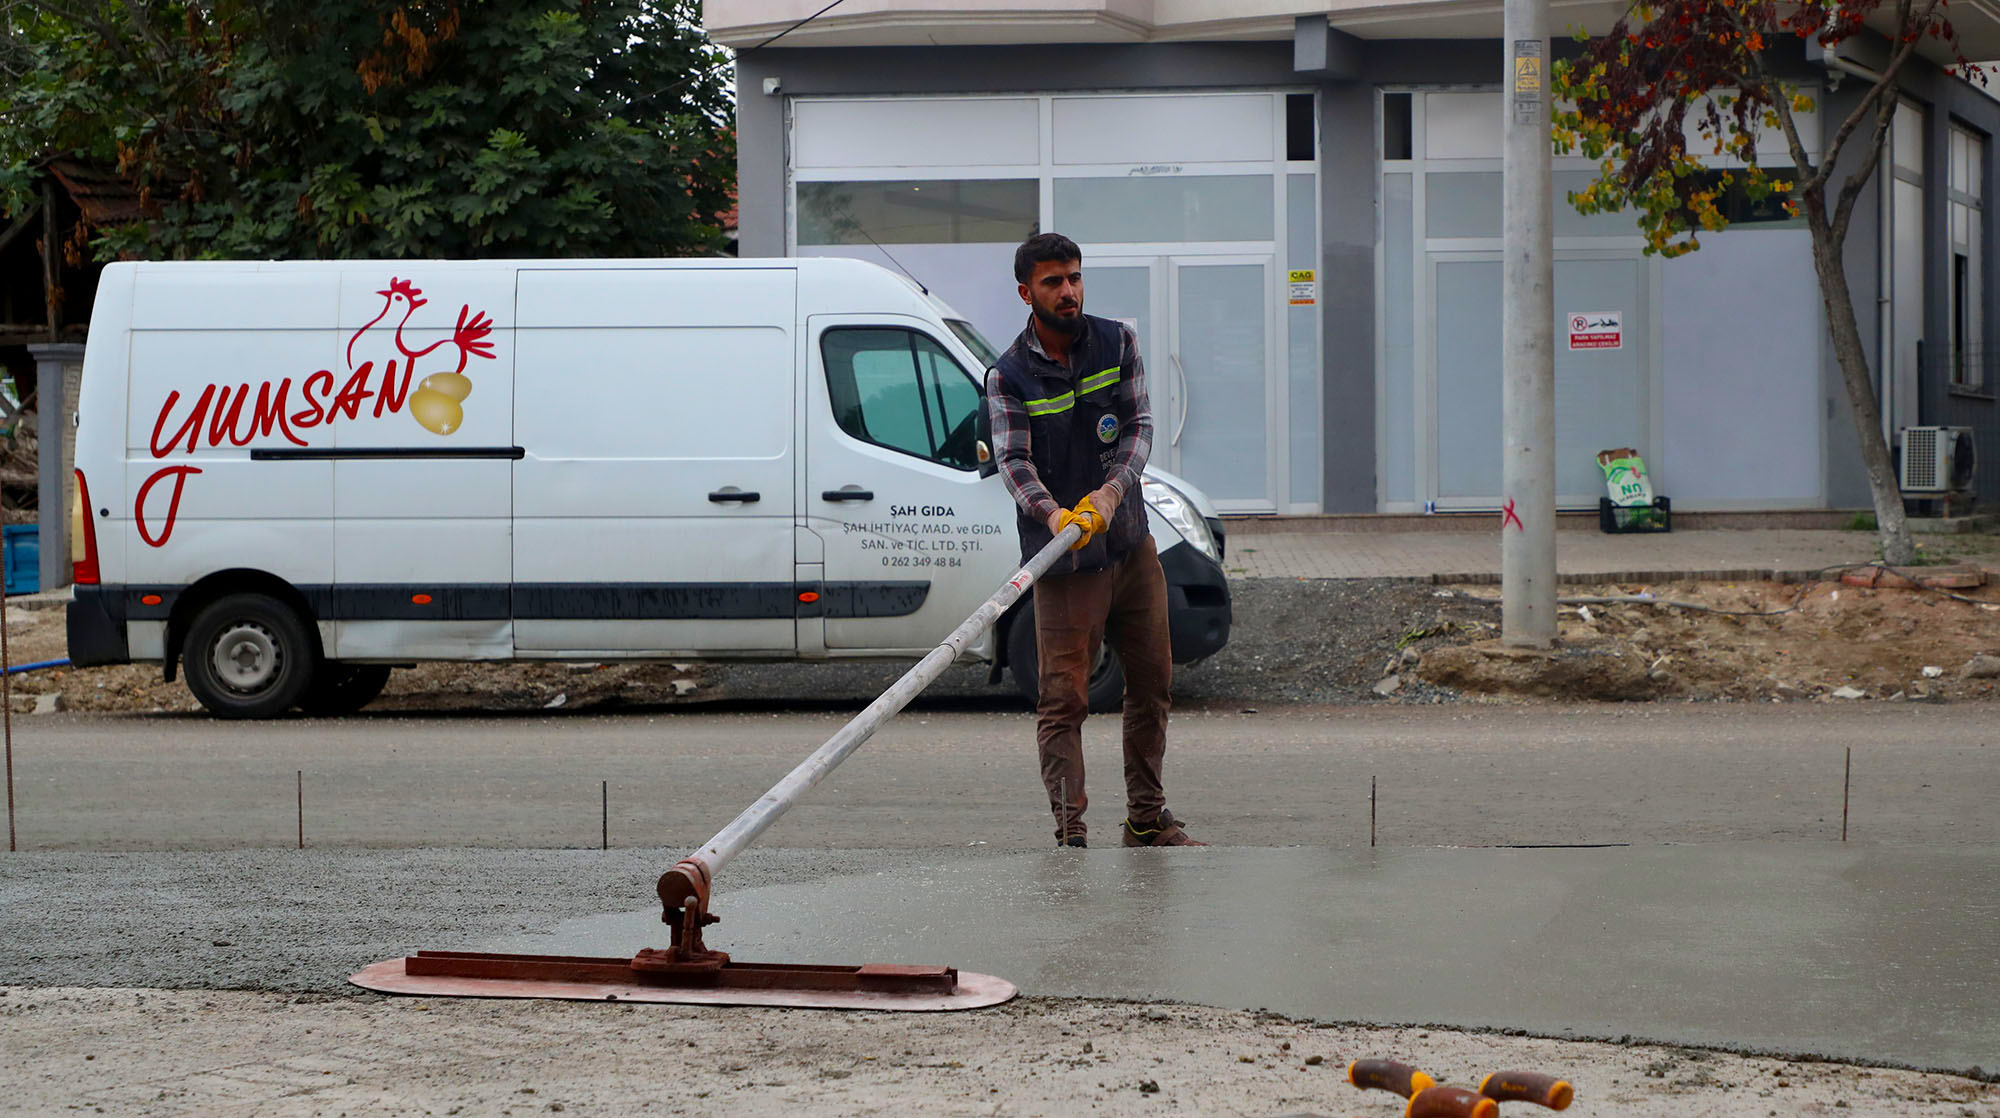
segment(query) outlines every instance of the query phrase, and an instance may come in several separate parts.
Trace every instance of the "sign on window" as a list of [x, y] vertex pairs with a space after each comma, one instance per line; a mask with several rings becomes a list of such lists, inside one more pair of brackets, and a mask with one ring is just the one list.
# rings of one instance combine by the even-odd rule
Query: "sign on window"
[[1567, 315], [1568, 347], [1570, 351], [1617, 349], [1622, 348], [1622, 311], [1606, 311], [1602, 312], [1575, 312]]

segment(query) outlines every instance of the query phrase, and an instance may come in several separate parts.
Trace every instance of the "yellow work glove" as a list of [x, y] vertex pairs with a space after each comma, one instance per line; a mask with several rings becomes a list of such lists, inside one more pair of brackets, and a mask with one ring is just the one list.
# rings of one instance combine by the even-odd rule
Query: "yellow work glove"
[[1099, 522], [1094, 529], [1097, 534], [1101, 534], [1107, 530], [1109, 523], [1118, 512], [1120, 498], [1116, 491], [1108, 485], [1096, 490], [1084, 497], [1076, 506], [1079, 513], [1088, 512], [1097, 518]]
[[1094, 507], [1091, 497], [1087, 496], [1079, 501], [1074, 511], [1074, 515], [1078, 521], [1086, 526], [1086, 537], [1094, 536], [1103, 533], [1108, 526], [1108, 519]]
[[1069, 550], [1079, 550], [1088, 545], [1094, 534], [1090, 518], [1070, 510], [1060, 509], [1051, 515], [1047, 523], [1052, 535], [1059, 535], [1073, 523], [1082, 530], [1078, 539]]

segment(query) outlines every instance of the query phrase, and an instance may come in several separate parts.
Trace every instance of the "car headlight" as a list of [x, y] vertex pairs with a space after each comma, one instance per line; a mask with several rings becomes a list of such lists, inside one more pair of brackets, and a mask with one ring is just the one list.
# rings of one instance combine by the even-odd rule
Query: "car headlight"
[[1220, 563], [1220, 556], [1208, 524], [1195, 507], [1182, 493], [1167, 483], [1146, 477], [1142, 483], [1143, 496], [1150, 507], [1170, 523], [1190, 545], [1214, 561]]

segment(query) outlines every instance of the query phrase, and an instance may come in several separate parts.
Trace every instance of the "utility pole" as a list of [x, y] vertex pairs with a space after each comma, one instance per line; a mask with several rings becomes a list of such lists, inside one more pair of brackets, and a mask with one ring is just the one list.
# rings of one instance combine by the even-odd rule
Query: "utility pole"
[[1503, 14], [1506, 65], [1503, 179], [1503, 385], [1502, 640], [1508, 646], [1547, 648], [1556, 637], [1555, 475], [1551, 138], [1546, 0], [1505, 0]]

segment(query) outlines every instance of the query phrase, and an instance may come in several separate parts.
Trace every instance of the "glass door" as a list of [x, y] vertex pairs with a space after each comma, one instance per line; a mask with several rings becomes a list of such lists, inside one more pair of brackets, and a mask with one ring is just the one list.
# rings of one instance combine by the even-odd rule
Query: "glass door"
[[1274, 257], [1269, 255], [1180, 257], [1106, 257], [1092, 254], [1085, 266], [1085, 310], [1094, 315], [1122, 321], [1135, 328], [1145, 363], [1154, 422], [1153, 464], [1182, 476], [1201, 488], [1226, 512], [1274, 512], [1277, 507], [1280, 442], [1275, 376], [1272, 301]]
[[1170, 391], [1153, 396], [1156, 419], [1155, 459], [1203, 489], [1223, 512], [1256, 513], [1276, 511], [1283, 437], [1277, 409], [1273, 300], [1275, 259], [1272, 255], [1168, 257], [1173, 318], [1168, 351], [1153, 358], [1154, 383], [1168, 383]]
[[1086, 262], [1084, 308], [1090, 315], [1124, 322], [1135, 330], [1146, 367], [1157, 427], [1164, 404], [1163, 392], [1168, 372], [1160, 365], [1162, 348], [1155, 331], [1161, 319], [1160, 297], [1164, 288], [1159, 280], [1166, 258], [1154, 257], [1106, 257], [1092, 254]]

